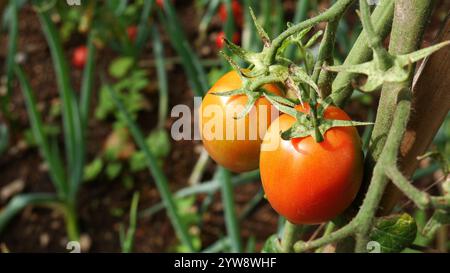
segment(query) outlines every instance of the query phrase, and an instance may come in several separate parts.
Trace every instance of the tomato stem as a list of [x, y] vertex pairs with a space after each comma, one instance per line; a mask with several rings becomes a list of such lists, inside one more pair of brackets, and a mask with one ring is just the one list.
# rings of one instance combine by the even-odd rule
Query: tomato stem
[[286, 220], [284, 228], [283, 237], [281, 241], [281, 251], [285, 253], [290, 253], [294, 251], [293, 247], [296, 239], [301, 229], [301, 225], [296, 225]]
[[323, 117], [317, 117], [317, 95], [315, 91], [315, 90], [310, 89], [310, 109], [309, 113], [311, 118], [312, 125], [314, 128], [314, 138], [317, 143], [321, 143], [324, 139], [322, 134], [319, 129], [320, 121], [319, 119]]

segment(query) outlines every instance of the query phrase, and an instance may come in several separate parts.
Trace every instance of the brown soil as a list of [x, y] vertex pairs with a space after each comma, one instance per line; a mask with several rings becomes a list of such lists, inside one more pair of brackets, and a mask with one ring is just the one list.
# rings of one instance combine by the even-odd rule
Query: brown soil
[[[108, 181], [100, 176], [97, 180], [83, 185], [79, 194], [79, 205], [78, 209], [81, 233], [88, 234], [91, 242], [90, 252], [120, 252], [120, 245], [118, 231], [121, 223], [128, 224], [128, 213], [121, 216], [113, 216], [112, 209], [121, 209], [127, 213], [133, 191], [141, 191], [139, 208], [143, 209], [160, 202], [159, 194], [148, 171], [143, 171], [133, 175], [134, 185], [133, 189], [128, 190], [122, 185], [120, 177], [114, 181]], [[21, 179], [26, 183], [22, 193], [35, 192], [54, 192], [53, 186], [38, 151], [33, 147], [23, 147], [23, 133], [29, 125], [23, 96], [17, 82], [12, 100], [12, 112], [15, 118], [13, 139], [8, 153], [0, 158], [0, 189], [17, 179]], [[64, 221], [60, 214], [51, 209], [41, 208], [29, 208], [20, 213], [9, 225], [0, 237], [0, 243], [11, 252], [64, 252], [67, 240]], [[19, 41], [18, 51], [25, 55], [24, 68], [30, 80], [44, 117], [48, 116], [48, 108], [58, 95], [53, 68], [45, 38], [41, 31], [39, 22], [35, 13], [29, 6], [20, 12]], [[162, 252], [170, 250], [178, 242], [165, 211], [161, 211], [151, 217], [139, 219], [136, 234], [135, 252]], [[172, 141], [171, 153], [164, 164], [164, 171], [168, 178], [172, 192], [184, 187], [198, 155], [194, 150], [199, 143], [192, 141]], [[260, 242], [276, 229], [277, 217], [267, 204], [242, 223], [242, 233], [245, 238], [256, 234]], [[225, 233], [220, 195], [216, 193], [215, 200], [210, 209], [204, 216], [205, 231], [202, 235], [202, 244], [206, 246], [212, 243]], [[193, 106], [192, 93], [187, 84], [182, 67], [176, 65], [169, 70], [170, 107], [181, 103]], [[89, 131], [87, 147], [89, 160], [94, 158], [101, 148], [111, 129], [109, 122], [92, 119], [89, 123]], [[138, 121], [144, 132], [149, 132], [156, 125], [157, 107], [157, 90], [148, 90], [148, 110], [140, 114]], [[196, 18], [188, 4], [177, 6], [182, 15], [180, 20], [192, 23], [185, 25], [187, 36], [195, 40], [196, 24], [191, 18]], [[236, 201], [239, 209], [259, 190], [257, 183], [241, 187], [236, 192]], [[98, 58], [97, 65], [103, 69], [115, 53], [104, 49]], [[76, 37], [65, 44], [68, 59], [74, 47], [83, 42], [84, 37]], [[72, 81], [77, 91], [81, 80], [81, 71], [72, 70]], [[1, 37], [0, 58], [4, 61], [6, 57], [6, 37]], [[210, 178], [214, 166], [211, 162], [204, 179]], [[151, 48], [147, 47], [143, 54], [143, 58], [151, 58]], [[97, 87], [92, 98], [92, 112], [97, 101]], [[167, 56], [174, 56], [174, 51], [166, 46]], [[154, 70], [150, 68], [149, 73], [151, 78], [157, 77]], [[45, 119], [49, 123], [58, 125], [61, 121]], [[168, 129], [173, 121], [169, 119], [167, 123]], [[167, 37], [163, 37], [163, 41], [169, 45]], [[6, 199], [0, 205], [6, 205]]]

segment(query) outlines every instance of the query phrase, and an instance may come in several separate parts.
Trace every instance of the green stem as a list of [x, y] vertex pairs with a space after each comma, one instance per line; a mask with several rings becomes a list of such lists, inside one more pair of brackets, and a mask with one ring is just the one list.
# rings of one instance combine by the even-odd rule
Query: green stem
[[356, 223], [352, 222], [338, 230], [334, 232], [315, 240], [308, 242], [299, 241], [294, 244], [294, 248], [295, 252], [303, 252], [307, 250], [317, 248], [337, 241], [345, 238], [352, 235], [354, 233], [355, 229], [355, 224]]
[[386, 70], [390, 67], [392, 61], [389, 55], [382, 45], [382, 41], [380, 36], [376, 32], [371, 20], [370, 13], [369, 4], [368, 6], [367, 0], [360, 0], [361, 14], [361, 19], [363, 27], [368, 36], [368, 41], [369, 45], [380, 58], [381, 61], [380, 66]]
[[160, 35], [156, 27], [154, 25], [151, 29], [153, 40], [153, 47], [156, 65], [158, 79], [159, 93], [159, 102], [158, 106], [159, 108], [157, 128], [160, 129], [164, 129], [165, 122], [167, 118], [168, 108], [168, 89], [167, 76], [165, 68], [164, 52], [162, 43], [161, 42]]
[[[325, 230], [322, 237], [328, 236], [328, 235], [332, 233], [336, 226], [336, 224], [331, 221], [329, 222], [328, 222], [325, 228]], [[316, 253], [322, 253], [324, 251], [324, 247], [321, 247], [316, 250]]]
[[313, 89], [310, 93], [310, 113], [312, 125], [314, 128], [314, 138], [317, 143], [319, 143], [323, 141], [324, 139], [322, 134], [319, 129], [319, 123], [317, 115], [317, 109], [316, 104], [317, 106], [316, 98], [316, 94], [314, 90]]
[[[395, 6], [395, 17], [393, 23], [389, 51], [390, 54], [406, 54], [416, 50], [420, 43], [424, 28], [428, 20], [432, 6], [432, 1], [426, 0], [397, 0]], [[382, 89], [376, 120], [371, 139], [371, 146], [368, 155], [368, 159], [372, 161], [376, 161], [380, 155], [386, 141], [386, 136], [392, 122], [393, 116], [393, 109], [395, 109], [399, 92], [406, 86], [410, 86], [412, 79], [412, 73], [410, 79], [402, 83], [395, 83], [385, 84]]]
[[192, 186], [195, 185], [199, 184], [199, 183], [207, 165], [209, 161], [209, 155], [206, 149], [202, 148], [202, 150], [198, 159], [188, 180], [188, 184]]
[[289, 28], [283, 32], [276, 38], [272, 42], [271, 46], [267, 49], [267, 53], [265, 63], [267, 65], [274, 63], [276, 55], [278, 50], [286, 39], [304, 29], [314, 25], [320, 22], [327, 21], [332, 21], [341, 16], [354, 1], [355, 0], [339, 0], [332, 6], [328, 10], [321, 14], [308, 20], [304, 21]]
[[239, 225], [235, 207], [234, 202], [233, 186], [231, 182], [230, 175], [229, 171], [228, 171], [222, 167], [219, 167], [218, 174], [218, 180], [221, 181], [222, 189], [222, 201], [224, 206], [225, 220], [228, 235], [230, 238], [231, 247], [231, 251], [239, 253], [242, 252], [242, 246]]
[[80, 237], [78, 226], [78, 221], [76, 212], [76, 208], [75, 204], [71, 203], [70, 204], [66, 204], [64, 210], [65, 214], [66, 226], [67, 234], [70, 242], [71, 241], [78, 241]]
[[[298, 0], [297, 2], [295, 14], [292, 23], [296, 24], [303, 21], [307, 18], [311, 3], [310, 4], [310, 0]], [[296, 48], [292, 47], [288, 49], [288, 51], [287, 55], [291, 60], [295, 58], [295, 49]]]
[[423, 229], [422, 233], [425, 238], [425, 240], [424, 245], [428, 245], [433, 239], [438, 230], [444, 225], [448, 224], [450, 223], [450, 219], [449, 214], [444, 211], [440, 210], [438, 210], [434, 212], [434, 213]]
[[296, 238], [301, 227], [291, 223], [287, 221], [286, 220], [284, 228], [283, 237], [281, 241], [281, 248], [282, 252], [286, 253], [290, 253], [294, 250], [293, 248]]
[[326, 70], [322, 70], [323, 65], [330, 66], [334, 64], [334, 57], [333, 55], [336, 38], [337, 29], [339, 24], [339, 19], [329, 22], [326, 27], [325, 32], [322, 43], [321, 43], [318, 56], [314, 70], [313, 77], [312, 77], [314, 82], [318, 83], [321, 98], [327, 97], [331, 92], [332, 77], [332, 73]]
[[[375, 31], [382, 38], [387, 36], [391, 27], [394, 10], [394, 1], [390, 0], [384, 0], [376, 7], [371, 16]], [[353, 87], [351, 85], [352, 80], [357, 77], [357, 74], [345, 72], [339, 72], [333, 82], [331, 96], [336, 105], [342, 106], [351, 95], [353, 91]], [[344, 62], [344, 65], [359, 64], [368, 61], [372, 56], [372, 51], [368, 44], [368, 38], [366, 33], [364, 30], [359, 36]]]
[[401, 143], [402, 138], [404, 134], [409, 117], [411, 103], [408, 96], [399, 102], [396, 108], [392, 125], [388, 135], [388, 140], [383, 150], [379, 161], [376, 165], [373, 173], [372, 180], [370, 183], [367, 195], [357, 216], [359, 222], [358, 229], [358, 233], [356, 245], [356, 252], [365, 252], [371, 225], [385, 189], [389, 181], [385, 172], [387, 167], [395, 164], [397, 153]]
[[427, 208], [430, 203], [430, 199], [427, 193], [421, 191], [414, 187], [398, 169], [394, 164], [393, 166], [387, 168], [386, 172], [388, 176], [399, 189], [401, 189], [404, 194], [411, 200], [412, 200], [419, 209], [423, 209]]

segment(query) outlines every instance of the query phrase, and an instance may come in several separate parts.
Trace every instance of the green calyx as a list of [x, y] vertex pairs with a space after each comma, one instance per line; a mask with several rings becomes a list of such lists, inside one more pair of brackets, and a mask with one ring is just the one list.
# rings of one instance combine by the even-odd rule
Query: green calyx
[[[334, 127], [346, 127], [372, 124], [373, 123], [338, 120], [330, 120], [324, 118], [325, 109], [332, 103], [330, 98], [317, 102], [317, 94], [320, 94], [318, 85], [312, 76], [316, 61], [309, 49], [315, 44], [322, 35], [322, 30], [307, 38], [308, 33], [312, 30], [313, 26], [308, 26], [285, 36], [283, 40], [278, 40], [276, 45], [271, 40], [267, 33], [258, 22], [251, 8], [250, 12], [258, 33], [264, 45], [263, 49], [259, 52], [254, 52], [241, 48], [228, 40], [224, 39], [226, 45], [232, 54], [238, 57], [250, 65], [251, 70], [242, 68], [229, 56], [224, 53], [220, 52], [242, 79], [242, 88], [226, 92], [211, 93], [220, 96], [227, 96], [246, 95], [248, 99], [243, 111], [234, 118], [238, 119], [246, 116], [251, 110], [256, 101], [263, 96], [267, 99], [280, 111], [298, 119], [291, 128], [281, 134], [284, 140], [312, 135], [317, 142], [321, 142], [326, 131]], [[264, 90], [263, 85], [277, 83], [284, 85], [291, 95], [297, 99], [293, 100], [273, 94]], [[290, 45], [295, 45], [300, 52], [302, 67], [283, 56]], [[308, 100], [311, 106], [311, 111], [307, 115], [296, 110], [295, 106], [299, 104], [303, 105], [305, 100]], [[292, 24], [288, 24], [288, 30], [293, 28]]]
[[[300, 138], [309, 136], [313, 136], [317, 142], [321, 142], [317, 136], [317, 132], [314, 124], [311, 119], [311, 115], [302, 113], [297, 115], [297, 120], [291, 128], [281, 133], [282, 139], [287, 140], [294, 138]], [[317, 121], [318, 124], [316, 125], [318, 130], [322, 136], [322, 141], [324, 133], [332, 128], [337, 127], [349, 127], [370, 125], [374, 123], [366, 122], [360, 122], [348, 120], [333, 120], [322, 118], [318, 118]]]
[[330, 129], [336, 127], [349, 127], [371, 125], [374, 123], [368, 122], [363, 122], [347, 120], [336, 120], [326, 119], [324, 116], [326, 109], [330, 106], [332, 102], [330, 98], [320, 101], [322, 102], [316, 106], [316, 116], [313, 115], [312, 110], [308, 113], [304, 113], [297, 110], [290, 105], [286, 105], [282, 102], [274, 99], [273, 95], [269, 95], [265, 97], [280, 111], [296, 118], [296, 122], [287, 130], [281, 133], [281, 139], [288, 140], [294, 138], [301, 138], [311, 136], [318, 142], [323, 141], [324, 134]]
[[[308, 50], [318, 39], [321, 35], [321, 32], [316, 33], [310, 38], [306, 40], [306, 35], [311, 31], [312, 27], [306, 28], [288, 37], [282, 41], [282, 45], [274, 51], [271, 40], [267, 33], [258, 22], [251, 8], [250, 12], [259, 35], [264, 45], [263, 49], [259, 52], [253, 52], [242, 48], [236, 45], [227, 39], [224, 39], [226, 45], [232, 54], [238, 57], [250, 65], [253, 68], [250, 70], [242, 68], [229, 56], [222, 52], [220, 52], [238, 74], [243, 82], [241, 89], [228, 92], [218, 93], [213, 94], [222, 96], [245, 95], [249, 98], [244, 111], [238, 117], [243, 117], [248, 114], [256, 100], [268, 92], [261, 92], [261, 88], [264, 84], [273, 83], [278, 83], [283, 85], [294, 92], [302, 103], [306, 89], [311, 89], [318, 93], [319, 89], [317, 85], [312, 79], [310, 75], [314, 66], [314, 57]], [[290, 60], [284, 57], [284, 53], [287, 49], [292, 44], [299, 48], [305, 68], [298, 66]], [[298, 86], [302, 86], [301, 90]], [[288, 27], [292, 26], [288, 24]]]

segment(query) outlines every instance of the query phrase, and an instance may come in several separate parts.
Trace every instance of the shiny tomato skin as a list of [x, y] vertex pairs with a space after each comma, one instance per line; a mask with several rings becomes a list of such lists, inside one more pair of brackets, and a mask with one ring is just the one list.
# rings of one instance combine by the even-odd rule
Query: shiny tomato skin
[[72, 65], [77, 68], [79, 69], [83, 69], [86, 63], [87, 59], [88, 51], [87, 47], [83, 45], [78, 47], [73, 51], [72, 60]]
[[[231, 111], [237, 107], [244, 107], [247, 101], [246, 95], [226, 96], [219, 96], [210, 93], [217, 93], [235, 90], [241, 88], [242, 82], [236, 71], [231, 71], [220, 78], [211, 88], [205, 96], [199, 110], [199, 123], [200, 133], [205, 148], [209, 154], [217, 163], [234, 172], [243, 172], [258, 169], [260, 147], [264, 134], [273, 119], [272, 114], [273, 110], [269, 101], [263, 97], [257, 100], [252, 111], [256, 110], [257, 120], [256, 124], [250, 122], [249, 114], [240, 120], [236, 120], [234, 114], [226, 115], [227, 111]], [[209, 135], [207, 130], [208, 122], [222, 122], [223, 126], [223, 135], [218, 137], [221, 139], [214, 139]], [[280, 96], [284, 93], [275, 85], [269, 84], [262, 87], [266, 90]], [[222, 116], [215, 115], [208, 115], [207, 110], [207, 106], [212, 106], [219, 110]], [[260, 123], [259, 109], [263, 110], [262, 106], [266, 106], [267, 112], [266, 119], [261, 118], [266, 124]], [[226, 129], [225, 124], [234, 124], [234, 130], [228, 130], [233, 133], [231, 138], [226, 138]], [[256, 137], [249, 137], [249, 130], [257, 130], [262, 132]], [[245, 130], [245, 136], [241, 138], [238, 137], [239, 130]]]
[[[361, 143], [357, 130], [353, 127], [335, 127], [328, 130], [324, 135], [324, 142], [317, 143], [312, 136], [287, 140], [281, 140], [280, 132], [288, 129], [295, 121], [293, 117], [284, 114], [274, 121], [264, 137], [263, 143], [273, 145], [274, 149], [270, 150], [262, 150], [260, 156], [260, 167], [262, 184], [269, 203], [278, 213], [294, 224], [317, 224], [333, 219], [344, 211], [353, 201], [360, 187], [363, 173], [363, 163]], [[329, 106], [325, 112], [325, 119], [350, 120], [349, 116], [342, 110], [336, 107]], [[309, 111], [309, 106], [305, 105], [305, 108], [299, 107], [298, 109], [303, 112]]]

